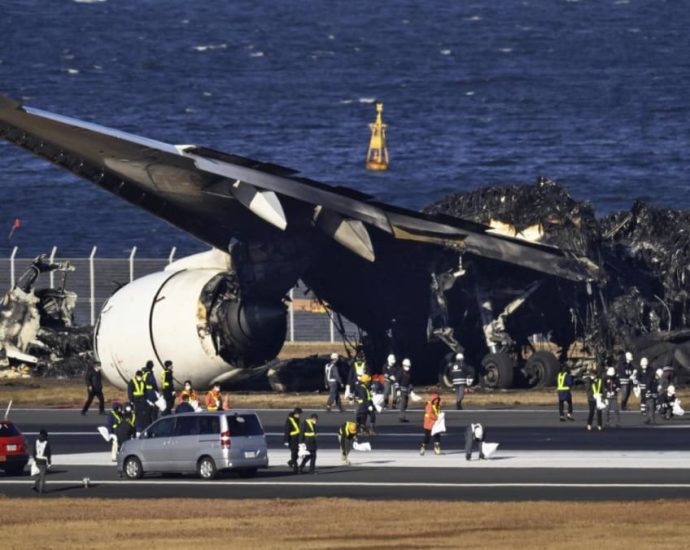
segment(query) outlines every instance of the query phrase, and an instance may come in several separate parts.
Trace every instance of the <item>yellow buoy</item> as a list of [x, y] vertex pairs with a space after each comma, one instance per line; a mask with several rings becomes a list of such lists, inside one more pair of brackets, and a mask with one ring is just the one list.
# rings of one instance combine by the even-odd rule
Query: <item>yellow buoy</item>
[[375, 122], [369, 125], [371, 130], [371, 137], [367, 155], [366, 168], [369, 170], [377, 170], [375, 171], [387, 170], [389, 166], [389, 160], [386, 142], [386, 131], [387, 125], [383, 123], [382, 119], [383, 103], [376, 103], [376, 108], [377, 114]]

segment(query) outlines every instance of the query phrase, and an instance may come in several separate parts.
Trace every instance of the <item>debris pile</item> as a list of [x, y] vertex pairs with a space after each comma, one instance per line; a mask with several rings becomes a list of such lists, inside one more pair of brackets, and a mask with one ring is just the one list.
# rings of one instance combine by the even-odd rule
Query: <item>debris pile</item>
[[[597, 220], [591, 204], [574, 200], [565, 187], [540, 177], [535, 185], [518, 185], [481, 188], [471, 192], [455, 194], [429, 206], [425, 211], [465, 218], [494, 227], [503, 234], [512, 226], [514, 235], [520, 238], [527, 234], [542, 242], [588, 258], [600, 267], [603, 275], [599, 291], [590, 304], [577, 304], [584, 317], [588, 316], [583, 309], [594, 306], [596, 322], [589, 322], [582, 335], [585, 340], [598, 339], [602, 348], [610, 350], [612, 345], [622, 348], [646, 346], [662, 341], [668, 346], [684, 346], [683, 330], [690, 328], [690, 313], [688, 295], [690, 276], [690, 212], [657, 207], [640, 200], [636, 201], [629, 211], [618, 212]], [[676, 350], [674, 357], [681, 365], [684, 352]], [[539, 230], [527, 231], [536, 226]]]

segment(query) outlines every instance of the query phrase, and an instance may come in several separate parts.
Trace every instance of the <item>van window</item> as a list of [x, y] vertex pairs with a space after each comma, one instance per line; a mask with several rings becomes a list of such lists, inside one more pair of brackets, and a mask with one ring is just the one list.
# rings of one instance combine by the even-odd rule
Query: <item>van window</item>
[[198, 418], [199, 422], [199, 434], [203, 435], [220, 434], [220, 416], [203, 416]]
[[147, 434], [149, 438], [158, 438], [169, 437], [173, 435], [173, 430], [175, 422], [175, 418], [166, 418], [159, 421], [154, 424], [147, 430]]
[[198, 435], [199, 431], [199, 418], [195, 416], [177, 416], [176, 419], [174, 434], [176, 436], [183, 436]]
[[244, 436], [263, 435], [264, 432], [258, 418], [255, 414], [237, 414], [226, 416], [231, 437], [236, 436]]

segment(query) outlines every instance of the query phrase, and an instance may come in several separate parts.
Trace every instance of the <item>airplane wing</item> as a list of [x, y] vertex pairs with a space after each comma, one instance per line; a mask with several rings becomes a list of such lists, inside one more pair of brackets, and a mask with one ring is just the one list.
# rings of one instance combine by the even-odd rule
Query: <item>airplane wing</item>
[[295, 170], [193, 145], [173, 145], [29, 107], [0, 95], [0, 136], [9, 141], [85, 179], [220, 249], [226, 250], [233, 240], [269, 242], [289, 237], [293, 240], [334, 243], [352, 252], [354, 256], [377, 265], [378, 247], [390, 242], [417, 247], [421, 245], [455, 250], [574, 281], [596, 279], [596, 268], [588, 260], [576, 257], [557, 248], [493, 234], [488, 227], [465, 220], [444, 216], [432, 216], [378, 202], [372, 197], [348, 188], [328, 185], [299, 176]]

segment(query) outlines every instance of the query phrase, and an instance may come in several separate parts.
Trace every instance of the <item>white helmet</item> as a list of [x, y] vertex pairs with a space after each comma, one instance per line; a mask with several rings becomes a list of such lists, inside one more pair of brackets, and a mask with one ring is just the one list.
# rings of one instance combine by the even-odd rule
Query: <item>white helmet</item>
[[464, 360], [464, 356], [463, 353], [458, 352], [455, 357], [456, 360], [460, 361]]
[[396, 361], [396, 358], [394, 354], [389, 354], [387, 358], [387, 362], [389, 366], [391, 366], [395, 365]]
[[625, 360], [628, 362], [632, 362], [633, 358], [633, 354], [631, 352], [627, 351], [625, 353]]
[[330, 355], [330, 359], [333, 361], [337, 361], [339, 359], [339, 355], [337, 353], [333, 353]]
[[475, 439], [483, 439], [483, 428], [481, 424], [477, 423], [478, 424], [472, 424], [471, 426]]
[[607, 376], [609, 376], [610, 377], [615, 375], [615, 368], [613, 367], [609, 367], [606, 372]]
[[641, 358], [640, 363], [641, 368], [646, 369], [648, 366], [648, 360], [646, 357], [642, 357], [644, 358]]
[[657, 378], [661, 378], [663, 375], [663, 369], [659, 368], [655, 371], [655, 375]]
[[406, 359], [403, 359], [402, 364], [403, 368], [407, 368], [411, 367], [411, 362], [408, 358], [404, 358]]
[[675, 394], [675, 386], [673, 385], [669, 385], [667, 389], [667, 395], [670, 395], [668, 396]]

